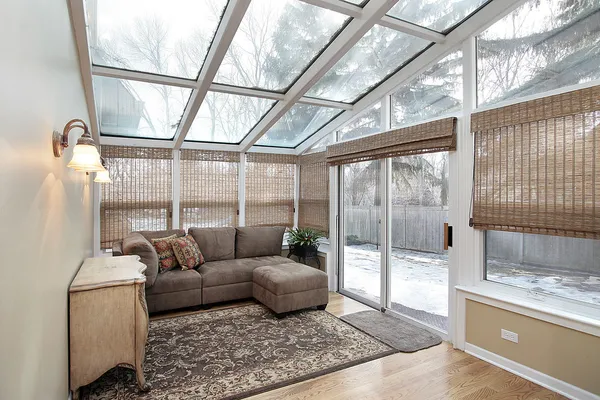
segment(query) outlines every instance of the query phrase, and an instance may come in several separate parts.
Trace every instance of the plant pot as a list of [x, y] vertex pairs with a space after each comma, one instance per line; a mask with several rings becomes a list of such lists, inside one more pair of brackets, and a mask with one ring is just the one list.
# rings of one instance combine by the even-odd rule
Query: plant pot
[[306, 259], [307, 258], [316, 258], [318, 250], [319, 244], [307, 246], [293, 245], [289, 245], [289, 250], [291, 255], [297, 256], [297, 257]]

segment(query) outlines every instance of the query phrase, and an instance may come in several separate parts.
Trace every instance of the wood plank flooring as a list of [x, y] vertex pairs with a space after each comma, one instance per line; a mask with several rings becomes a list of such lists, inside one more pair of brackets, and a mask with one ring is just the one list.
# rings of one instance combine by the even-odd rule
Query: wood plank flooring
[[[405, 399], [426, 400], [446, 399], [467, 400], [537, 400], [566, 399], [564, 397], [458, 350], [453, 349], [451, 345], [445, 342], [440, 345], [414, 353], [399, 353], [293, 385], [251, 397], [252, 400], [315, 399], [331, 400]], [[327, 307], [327, 311], [337, 316], [371, 309], [360, 303], [336, 293], [330, 293], [330, 301]], [[240, 305], [246, 303], [233, 303], [229, 305], [215, 307], [210, 310]], [[175, 315], [171, 313], [153, 317], [151, 319]]]

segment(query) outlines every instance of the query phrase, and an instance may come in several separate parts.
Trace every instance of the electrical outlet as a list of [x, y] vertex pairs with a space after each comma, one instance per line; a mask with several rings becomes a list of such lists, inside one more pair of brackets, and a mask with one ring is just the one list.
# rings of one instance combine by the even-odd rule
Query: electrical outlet
[[501, 329], [501, 338], [515, 343], [518, 343], [518, 334], [514, 332], [509, 331], [504, 329]]

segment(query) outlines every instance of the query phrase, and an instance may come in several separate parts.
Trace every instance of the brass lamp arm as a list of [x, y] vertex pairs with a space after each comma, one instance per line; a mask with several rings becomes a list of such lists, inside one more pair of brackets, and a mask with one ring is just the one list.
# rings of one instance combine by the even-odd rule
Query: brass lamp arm
[[65, 126], [62, 134], [55, 130], [53, 133], [52, 141], [53, 145], [54, 156], [58, 158], [62, 156], [64, 149], [69, 146], [69, 134], [72, 129], [77, 128], [81, 128], [84, 132], [80, 138], [78, 139], [77, 144], [90, 145], [96, 146], [90, 134], [88, 127], [84, 121], [80, 119], [71, 119]]

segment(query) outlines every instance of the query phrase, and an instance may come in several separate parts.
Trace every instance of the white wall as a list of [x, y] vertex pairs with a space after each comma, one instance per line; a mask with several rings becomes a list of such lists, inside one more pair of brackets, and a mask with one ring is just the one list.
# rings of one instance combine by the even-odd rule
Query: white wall
[[[0, 278], [0, 399], [27, 400], [31, 399], [66, 400], [68, 395], [67, 293], [69, 284], [84, 258], [92, 253], [92, 184], [89, 176], [66, 168], [72, 152], [72, 145], [61, 159], [54, 159], [51, 146], [51, 133], [53, 129], [61, 130], [69, 119], [80, 118], [89, 121], [66, 0], [20, 0], [0, 2], [0, 264], [2, 272]], [[70, 133], [73, 145], [81, 132]]]

